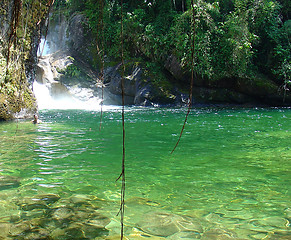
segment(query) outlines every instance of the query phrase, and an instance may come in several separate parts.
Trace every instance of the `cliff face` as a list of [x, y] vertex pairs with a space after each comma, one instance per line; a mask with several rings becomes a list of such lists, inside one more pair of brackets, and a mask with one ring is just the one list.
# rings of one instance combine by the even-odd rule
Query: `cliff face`
[[28, 81], [29, 78], [33, 78], [36, 59], [36, 50], [38, 46], [38, 41], [40, 34], [41, 27], [47, 14], [46, 15], [48, 7], [39, 1], [34, 1], [28, 4], [23, 4], [21, 0], [14, 1], [12, 0], [2, 0], [0, 3], [0, 25], [0, 119], [5, 120], [16, 118], [31, 117], [37, 110], [36, 102], [34, 98], [30, 87]]

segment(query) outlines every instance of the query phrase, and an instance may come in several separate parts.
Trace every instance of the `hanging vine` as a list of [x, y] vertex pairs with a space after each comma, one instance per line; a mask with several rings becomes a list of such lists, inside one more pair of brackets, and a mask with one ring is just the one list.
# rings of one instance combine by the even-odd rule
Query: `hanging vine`
[[124, 234], [124, 224], [125, 204], [125, 186], [126, 182], [125, 175], [125, 103], [124, 76], [125, 71], [124, 56], [124, 52], [123, 25], [123, 0], [121, 0], [121, 31], [120, 35], [121, 49], [121, 68], [122, 66], [121, 75], [121, 80], [122, 100], [122, 151], [122, 167], [120, 176], [116, 180], [117, 182], [120, 178], [122, 182], [121, 191], [120, 207], [119, 211], [117, 215], [120, 215], [121, 221], [120, 219], [121, 225], [121, 240], [123, 240]]
[[179, 144], [180, 141], [187, 122], [188, 117], [190, 113], [192, 105], [193, 92], [194, 74], [194, 61], [195, 43], [196, 28], [195, 23], [195, 11], [194, 0], [191, 0], [192, 18], [192, 36], [191, 55], [191, 79], [189, 95], [188, 108], [183, 125], [178, 139], [176, 143], [176, 144], [171, 152], [171, 154], [173, 153]]

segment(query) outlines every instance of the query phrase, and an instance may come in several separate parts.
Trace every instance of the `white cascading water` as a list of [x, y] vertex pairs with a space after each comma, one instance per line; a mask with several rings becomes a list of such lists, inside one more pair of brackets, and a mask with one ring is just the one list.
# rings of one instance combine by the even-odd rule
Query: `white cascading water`
[[44, 39], [42, 39], [39, 48], [38, 52], [39, 60], [38, 66], [42, 69], [43, 73], [40, 79], [34, 81], [33, 86], [33, 91], [35, 95], [38, 105], [38, 109], [78, 109], [95, 110], [99, 110], [100, 108], [101, 99], [93, 95], [93, 90], [86, 88], [79, 88], [75, 85], [72, 89], [68, 89], [61, 85], [60, 92], [57, 88], [58, 92], [57, 97], [53, 95], [51, 90], [53, 86], [61, 84], [54, 80], [55, 75], [51, 67], [50, 61], [50, 51], [49, 47]]

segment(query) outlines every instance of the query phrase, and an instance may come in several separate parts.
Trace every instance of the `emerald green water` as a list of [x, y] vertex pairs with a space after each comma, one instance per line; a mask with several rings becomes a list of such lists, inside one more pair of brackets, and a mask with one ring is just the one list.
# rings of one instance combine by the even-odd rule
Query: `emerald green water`
[[[193, 109], [188, 119], [184, 134], [178, 147], [172, 155], [170, 153], [176, 142], [185, 116], [185, 109], [166, 109], [126, 108], [126, 216], [125, 221], [126, 235], [131, 239], [194, 239], [193, 235], [187, 238], [180, 235], [154, 235], [155, 231], [143, 233], [144, 229], [139, 223], [148, 212], [161, 212], [190, 217], [200, 222], [203, 230], [197, 231], [195, 238], [202, 239], [219, 239], [214, 237], [224, 231], [231, 237], [222, 239], [291, 239], [290, 227], [291, 211], [290, 197], [291, 144], [291, 109]], [[102, 213], [111, 220], [104, 237], [118, 234], [119, 229], [117, 213], [119, 208], [120, 190], [121, 182], [115, 182], [121, 171], [122, 141], [121, 113], [119, 108], [113, 108], [104, 112], [102, 130], [99, 131], [100, 112], [96, 111], [66, 110], [44, 110], [40, 112], [41, 124], [34, 125], [27, 121], [0, 123], [0, 175], [11, 176], [19, 179], [19, 184], [0, 187], [0, 222], [11, 222], [11, 216], [17, 215], [22, 220], [24, 210], [15, 203], [23, 199], [41, 194], [57, 194], [63, 199], [68, 199], [76, 194], [80, 195], [93, 196], [103, 202]], [[206, 234], [214, 228], [213, 238]], [[49, 232], [53, 230], [46, 226]]]

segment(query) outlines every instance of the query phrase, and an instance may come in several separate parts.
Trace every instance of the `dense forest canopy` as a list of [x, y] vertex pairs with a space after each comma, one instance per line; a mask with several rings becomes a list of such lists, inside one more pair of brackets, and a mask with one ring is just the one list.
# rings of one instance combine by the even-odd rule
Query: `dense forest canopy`
[[[195, 71], [200, 78], [213, 82], [223, 79], [242, 78], [254, 78], [260, 74], [267, 76], [285, 89], [290, 88], [291, 62], [291, 22], [289, 18], [291, 10], [291, 3], [287, 0], [276, 1], [266, 0], [222, 0], [218, 1], [206, 0], [195, 0], [194, 4], [196, 31], [195, 36]], [[191, 38], [193, 34], [191, 27], [192, 17], [189, 0], [123, 0], [124, 12], [124, 39], [127, 58], [142, 58], [148, 60], [155, 67], [162, 66], [169, 56], [173, 55], [178, 59], [186, 73], [191, 69]], [[80, 12], [85, 14], [88, 18], [90, 30], [97, 36], [104, 39], [105, 53], [108, 57], [115, 58], [120, 55], [120, 1], [112, 0], [56, 0], [55, 9], [61, 9], [69, 14]], [[100, 15], [104, 21], [104, 32], [100, 30]]]

